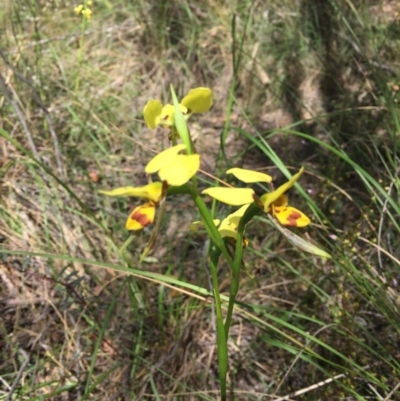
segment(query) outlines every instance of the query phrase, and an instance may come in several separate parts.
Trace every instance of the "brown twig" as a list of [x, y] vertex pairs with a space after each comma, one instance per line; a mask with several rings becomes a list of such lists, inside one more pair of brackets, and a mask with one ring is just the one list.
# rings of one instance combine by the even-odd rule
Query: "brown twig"
[[27, 366], [30, 360], [28, 353], [21, 348], [20, 347], [19, 352], [22, 356], [23, 356], [24, 360], [17, 374], [13, 383], [6, 399], [6, 401], [10, 401], [15, 390], [21, 378], [26, 366]]

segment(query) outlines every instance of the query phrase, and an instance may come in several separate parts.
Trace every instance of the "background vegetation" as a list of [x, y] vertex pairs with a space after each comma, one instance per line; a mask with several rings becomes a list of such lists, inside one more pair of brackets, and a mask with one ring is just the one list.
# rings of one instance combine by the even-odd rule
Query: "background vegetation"
[[[231, 399], [244, 400], [400, 400], [399, 187], [399, 130], [400, 5], [397, 1], [285, 0], [223, 2], [218, 0], [134, 1], [93, 1], [91, 21], [86, 22], [74, 13], [75, 4], [66, 0], [3, 0], [0, 10], [0, 183], [0, 400], [215, 400], [219, 391], [214, 330], [215, 326], [209, 280], [203, 253], [206, 235], [188, 232], [189, 223], [197, 218], [188, 200], [169, 198], [156, 252], [141, 266], [136, 263], [149, 234], [146, 230], [122, 251], [118, 250], [128, 237], [124, 227], [126, 216], [135, 201], [105, 198], [97, 190], [144, 183], [143, 166], [153, 153], [169, 145], [166, 131], [148, 131], [142, 120], [143, 105], [152, 97], [170, 101], [169, 84], [182, 96], [196, 86], [212, 87], [216, 101], [210, 112], [193, 120], [192, 130], [205, 172], [226, 179], [223, 172], [234, 164], [268, 171], [279, 184], [285, 165], [293, 172], [303, 164], [307, 171], [291, 197], [315, 222], [306, 233], [334, 256], [328, 262], [297, 251], [264, 219], [249, 227], [251, 245], [244, 256], [250, 276], [243, 274], [229, 345]], [[221, 293], [228, 294], [230, 274], [226, 266], [220, 267]], [[231, 209], [218, 204], [218, 214], [227, 215]]]

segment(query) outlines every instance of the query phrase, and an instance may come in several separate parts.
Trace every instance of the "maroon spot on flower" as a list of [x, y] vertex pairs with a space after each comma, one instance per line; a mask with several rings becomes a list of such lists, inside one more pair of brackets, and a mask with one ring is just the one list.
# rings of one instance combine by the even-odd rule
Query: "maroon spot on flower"
[[169, 117], [169, 115], [167, 115], [162, 119], [165, 121], [167, 121]]
[[148, 217], [147, 215], [140, 212], [140, 210], [138, 210], [131, 215], [131, 219], [138, 222], [142, 227], [146, 227], [148, 225], [152, 223], [152, 222]]
[[297, 218], [298, 220], [301, 216], [302, 215], [298, 212], [292, 211], [288, 217], [287, 218], [287, 224], [290, 226], [296, 227], [297, 225]]

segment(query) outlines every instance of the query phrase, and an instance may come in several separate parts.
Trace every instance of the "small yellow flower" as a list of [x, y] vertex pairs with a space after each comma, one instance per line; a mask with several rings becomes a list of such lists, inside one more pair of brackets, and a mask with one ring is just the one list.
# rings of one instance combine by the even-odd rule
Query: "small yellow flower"
[[[213, 101], [213, 97], [211, 89], [204, 87], [199, 87], [189, 91], [189, 92], [182, 100], [179, 107], [187, 120], [193, 113], [203, 113], [208, 111], [212, 105]], [[148, 128], [153, 129], [157, 126], [160, 125], [171, 127], [173, 123], [174, 106], [170, 104], [163, 105], [159, 100], [150, 99], [145, 106], [143, 110], [144, 119]]]
[[92, 11], [88, 8], [85, 9], [81, 11], [81, 12], [84, 17], [88, 20], [90, 20], [92, 16]]
[[82, 5], [84, 4], [81, 4], [77, 6], [74, 9], [74, 10], [76, 14], [77, 15], [81, 14], [82, 11], [84, 6]]
[[[259, 199], [252, 188], [234, 188], [218, 187], [208, 188], [202, 192], [224, 203], [236, 206], [249, 204], [255, 201], [262, 207], [263, 211], [276, 217], [282, 225], [298, 227], [302, 227], [306, 226], [310, 223], [310, 219], [300, 211], [288, 205], [288, 197], [284, 195], [287, 190], [291, 188], [300, 177], [304, 170], [303, 166], [299, 172], [292, 177], [289, 181], [279, 187], [274, 191], [264, 194]], [[250, 170], [236, 169], [232, 169], [228, 171], [235, 175], [238, 179], [248, 183], [258, 182], [262, 181], [267, 182], [269, 176], [265, 177], [261, 177], [257, 181], [257, 174], [252, 175]], [[262, 174], [254, 171], [253, 173]]]
[[196, 173], [200, 166], [200, 157], [198, 154], [190, 155], [179, 154], [180, 151], [186, 149], [186, 145], [180, 144], [165, 150], [156, 155], [145, 167], [145, 172], [148, 174], [158, 173], [161, 181], [152, 182], [144, 186], [138, 187], [129, 187], [131, 186], [117, 188], [110, 191], [100, 191], [100, 193], [110, 196], [131, 196], [145, 199], [146, 203], [135, 208], [130, 214], [126, 223], [127, 230], [139, 230], [154, 222], [156, 208], [165, 197], [167, 190], [169, 186], [180, 186], [188, 182]]
[[81, 14], [85, 19], [90, 20], [92, 16], [92, 12], [90, 8], [91, 4], [92, 6], [92, 1], [88, 0], [86, 3], [86, 6], [85, 4], [81, 4], [75, 7], [74, 10], [77, 16]]

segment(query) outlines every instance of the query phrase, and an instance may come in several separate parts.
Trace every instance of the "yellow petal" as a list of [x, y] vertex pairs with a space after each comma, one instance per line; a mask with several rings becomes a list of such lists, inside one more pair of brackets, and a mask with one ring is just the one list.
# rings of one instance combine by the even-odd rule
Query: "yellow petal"
[[158, 154], [152, 159], [150, 161], [145, 168], [145, 172], [149, 175], [158, 171], [165, 165], [169, 163], [181, 150], [186, 149], [186, 145], [180, 144], [175, 146], [168, 148]]
[[[191, 231], [195, 231], [199, 230], [199, 229], [204, 227], [204, 223], [201, 221], [195, 221], [190, 224], [189, 229]], [[218, 219], [214, 219], [213, 222], [217, 227], [221, 221]]]
[[200, 154], [194, 154], [192, 155], [177, 155], [159, 170], [158, 175], [162, 181], [166, 181], [168, 185], [175, 186], [179, 186], [184, 184], [188, 182], [196, 173], [200, 167]]
[[304, 167], [302, 167], [299, 172], [292, 177], [289, 181], [279, 187], [274, 191], [273, 192], [264, 194], [260, 199], [264, 206], [264, 212], [268, 212], [270, 208], [270, 205], [279, 199], [287, 190], [291, 188], [294, 184], [301, 176], [304, 170]]
[[182, 99], [181, 104], [187, 108], [187, 113], [203, 113], [208, 111], [212, 105], [213, 101], [213, 97], [211, 89], [204, 87], [201, 87], [190, 90], [186, 96]]
[[281, 195], [280, 197], [273, 202], [273, 205], [278, 207], [283, 206], [287, 206], [288, 204], [288, 196], [286, 195]]
[[221, 223], [221, 227], [218, 230], [222, 238], [228, 237], [236, 240], [237, 238], [237, 227], [233, 225], [227, 224], [222, 225]]
[[150, 202], [143, 205], [136, 207], [131, 213], [126, 223], [126, 230], [138, 230], [142, 229], [153, 222], [155, 217], [155, 212], [156, 208], [153, 203]]
[[263, 182], [269, 183], [272, 181], [272, 177], [264, 173], [263, 173], [256, 171], [246, 169], [238, 168], [233, 168], [229, 170], [228, 169], [227, 174], [232, 174], [238, 179], [246, 183], [250, 183]]
[[250, 188], [236, 188], [216, 187], [208, 188], [202, 191], [202, 194], [206, 194], [219, 201], [233, 206], [239, 206], [252, 203], [254, 200], [254, 191]]
[[163, 109], [162, 104], [159, 100], [151, 99], [150, 99], [145, 106], [143, 110], [144, 119], [148, 128], [153, 129], [159, 124], [159, 122], [162, 110]]
[[285, 226], [300, 227], [304, 227], [310, 224], [310, 220], [307, 216], [297, 209], [289, 206], [282, 207], [278, 207], [272, 206], [272, 213], [278, 220], [281, 224]]
[[[236, 242], [237, 238], [237, 228], [238, 227], [233, 224], [225, 224], [221, 223], [221, 225], [219, 229], [218, 230], [222, 238], [233, 238]], [[243, 237], [243, 245], [242, 243], [243, 249], [247, 247], [249, 242], [246, 237]]]
[[237, 227], [239, 224], [240, 220], [243, 216], [245, 212], [249, 206], [249, 204], [246, 204], [233, 213], [229, 215], [222, 221], [221, 225], [228, 224], [232, 224]]
[[161, 200], [162, 196], [162, 182], [153, 182], [153, 183], [140, 187], [129, 187], [131, 186], [117, 188], [110, 191], [98, 191], [101, 193], [110, 196], [129, 196], [143, 198], [148, 199], [157, 203]]
[[[166, 104], [162, 109], [162, 110], [159, 123], [165, 125], [171, 126], [173, 124], [174, 106], [170, 104]], [[187, 114], [187, 108], [180, 104], [180, 108], [183, 114]]]
[[77, 16], [78, 15], [82, 12], [84, 6], [82, 5], [84, 4], [81, 4], [77, 6], [74, 9], [74, 10]]

